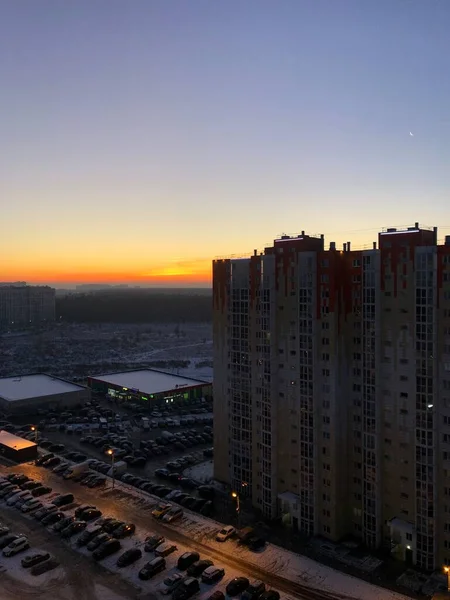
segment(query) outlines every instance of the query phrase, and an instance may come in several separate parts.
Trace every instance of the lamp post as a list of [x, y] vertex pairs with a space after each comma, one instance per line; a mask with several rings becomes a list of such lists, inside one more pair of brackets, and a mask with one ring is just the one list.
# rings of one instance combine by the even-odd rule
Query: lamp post
[[112, 474], [112, 487], [114, 490], [115, 484], [115, 475], [114, 456], [114, 451], [111, 449], [110, 449], [106, 452], [111, 456]]
[[444, 572], [447, 576], [447, 588], [449, 592], [450, 590], [450, 567], [446, 565], [444, 565], [443, 570]]
[[237, 525], [239, 529], [240, 515], [240, 498], [238, 493], [236, 492], [232, 492], [232, 496], [236, 501], [236, 507], [237, 521]]
[[38, 441], [38, 430], [37, 426], [31, 426], [31, 431], [35, 432], [35, 442], [37, 445]]

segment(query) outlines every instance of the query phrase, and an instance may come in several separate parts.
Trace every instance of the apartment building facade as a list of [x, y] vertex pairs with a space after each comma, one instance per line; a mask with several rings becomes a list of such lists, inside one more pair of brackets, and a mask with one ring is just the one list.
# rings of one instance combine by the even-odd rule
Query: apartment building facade
[[55, 290], [48, 286], [30, 286], [23, 282], [15, 283], [0, 283], [0, 330], [8, 330], [33, 326], [40, 324], [52, 322], [55, 320]]
[[332, 241], [326, 250], [324, 238], [305, 235], [278, 238], [271, 247], [248, 258], [213, 261], [214, 346], [215, 477], [249, 499], [267, 518], [279, 518], [308, 535], [321, 535], [335, 541], [349, 535], [359, 538], [370, 548], [387, 547], [400, 558], [429, 571], [443, 563], [450, 564], [450, 238], [442, 245], [437, 245], [437, 229], [423, 229], [416, 223], [413, 228], [382, 231], [370, 250], [353, 250], [349, 241], [340, 251]]

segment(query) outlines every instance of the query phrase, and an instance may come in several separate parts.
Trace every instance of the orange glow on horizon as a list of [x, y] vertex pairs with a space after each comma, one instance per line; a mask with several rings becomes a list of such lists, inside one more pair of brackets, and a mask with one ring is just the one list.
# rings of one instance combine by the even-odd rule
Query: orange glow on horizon
[[192, 286], [199, 285], [204, 286], [212, 283], [211, 261], [200, 260], [202, 261], [179, 261], [150, 268], [144, 272], [138, 272], [133, 270], [117, 272], [99, 268], [94, 270], [89, 269], [76, 271], [70, 270], [64, 271], [60, 269], [18, 270], [9, 273], [1, 272], [0, 281], [25, 281], [31, 284], [41, 284], [49, 282], [55, 284], [80, 284], [84, 283], [101, 284], [123, 284], [148, 285], [169, 285]]

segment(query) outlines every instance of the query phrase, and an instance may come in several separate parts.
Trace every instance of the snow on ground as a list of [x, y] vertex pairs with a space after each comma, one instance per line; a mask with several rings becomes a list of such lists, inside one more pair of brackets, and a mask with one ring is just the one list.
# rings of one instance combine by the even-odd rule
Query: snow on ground
[[184, 533], [188, 533], [194, 540], [205, 543], [235, 557], [239, 557], [247, 562], [295, 582], [308, 585], [315, 588], [346, 596], [353, 599], [364, 600], [406, 600], [406, 596], [391, 591], [374, 585], [323, 565], [308, 558], [268, 543], [262, 552], [251, 552], [244, 546], [239, 546], [231, 540], [224, 543], [215, 542], [215, 534], [223, 525], [219, 523], [190, 513], [189, 520], [183, 518], [182, 527]]
[[209, 482], [213, 477], [213, 460], [208, 460], [210, 461], [203, 462], [188, 468], [182, 473], [187, 477], [191, 478], [196, 481], [200, 482], [205, 483]]
[[[232, 559], [240, 558], [248, 564], [291, 581], [355, 600], [406, 600], [406, 596], [373, 585], [338, 571], [307, 558], [268, 543], [264, 551], [255, 553], [231, 540], [221, 543], [215, 541], [215, 533], [224, 526], [220, 523], [185, 510], [185, 515], [181, 521], [168, 526], [194, 540], [226, 554]], [[122, 541], [122, 550], [100, 563], [113, 573], [119, 572], [122, 577], [145, 592], [153, 592], [165, 577], [173, 573], [179, 556], [191, 548], [177, 543], [177, 551], [166, 559], [167, 569], [147, 582], [139, 580], [138, 573], [144, 564], [153, 558], [155, 554], [144, 552], [143, 547], [145, 537], [152, 534], [152, 520], [150, 517], [147, 530], [139, 529], [135, 536]], [[115, 504], [117, 508], [125, 503], [142, 504], [143, 508], [159, 501], [141, 491], [118, 482], [116, 486], [122, 490], [122, 495], [116, 498]], [[142, 558], [131, 566], [121, 569], [116, 566], [117, 559], [123, 551], [134, 546], [141, 547], [143, 554]], [[202, 585], [200, 597], [206, 599], [212, 591], [219, 589], [223, 591], [230, 578], [243, 574], [227, 566], [224, 580], [213, 587]], [[76, 545], [77, 535], [67, 543], [76, 551], [90, 555], [86, 548], [79, 549]], [[112, 504], [109, 516], [123, 518], [123, 509], [115, 510]], [[11, 576], [22, 577], [24, 569], [12, 570]], [[206, 550], [202, 554], [202, 558], [209, 558]], [[214, 563], [220, 567], [220, 560], [216, 559]], [[169, 533], [165, 539], [171, 542]], [[51, 581], [52, 574], [47, 575]]]

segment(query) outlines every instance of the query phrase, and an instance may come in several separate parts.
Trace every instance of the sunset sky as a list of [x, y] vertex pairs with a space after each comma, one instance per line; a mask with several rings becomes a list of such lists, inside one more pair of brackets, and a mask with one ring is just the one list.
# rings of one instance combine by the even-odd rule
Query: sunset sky
[[440, 239], [450, 232], [450, 1], [444, 0], [78, 0], [2, 0], [0, 7], [0, 281], [21, 280], [61, 285], [88, 282], [189, 285], [209, 284], [212, 259], [217, 256], [248, 253], [262, 248], [282, 233], [325, 233], [327, 241], [353, 241], [353, 248], [371, 243], [382, 226], [438, 225]]

